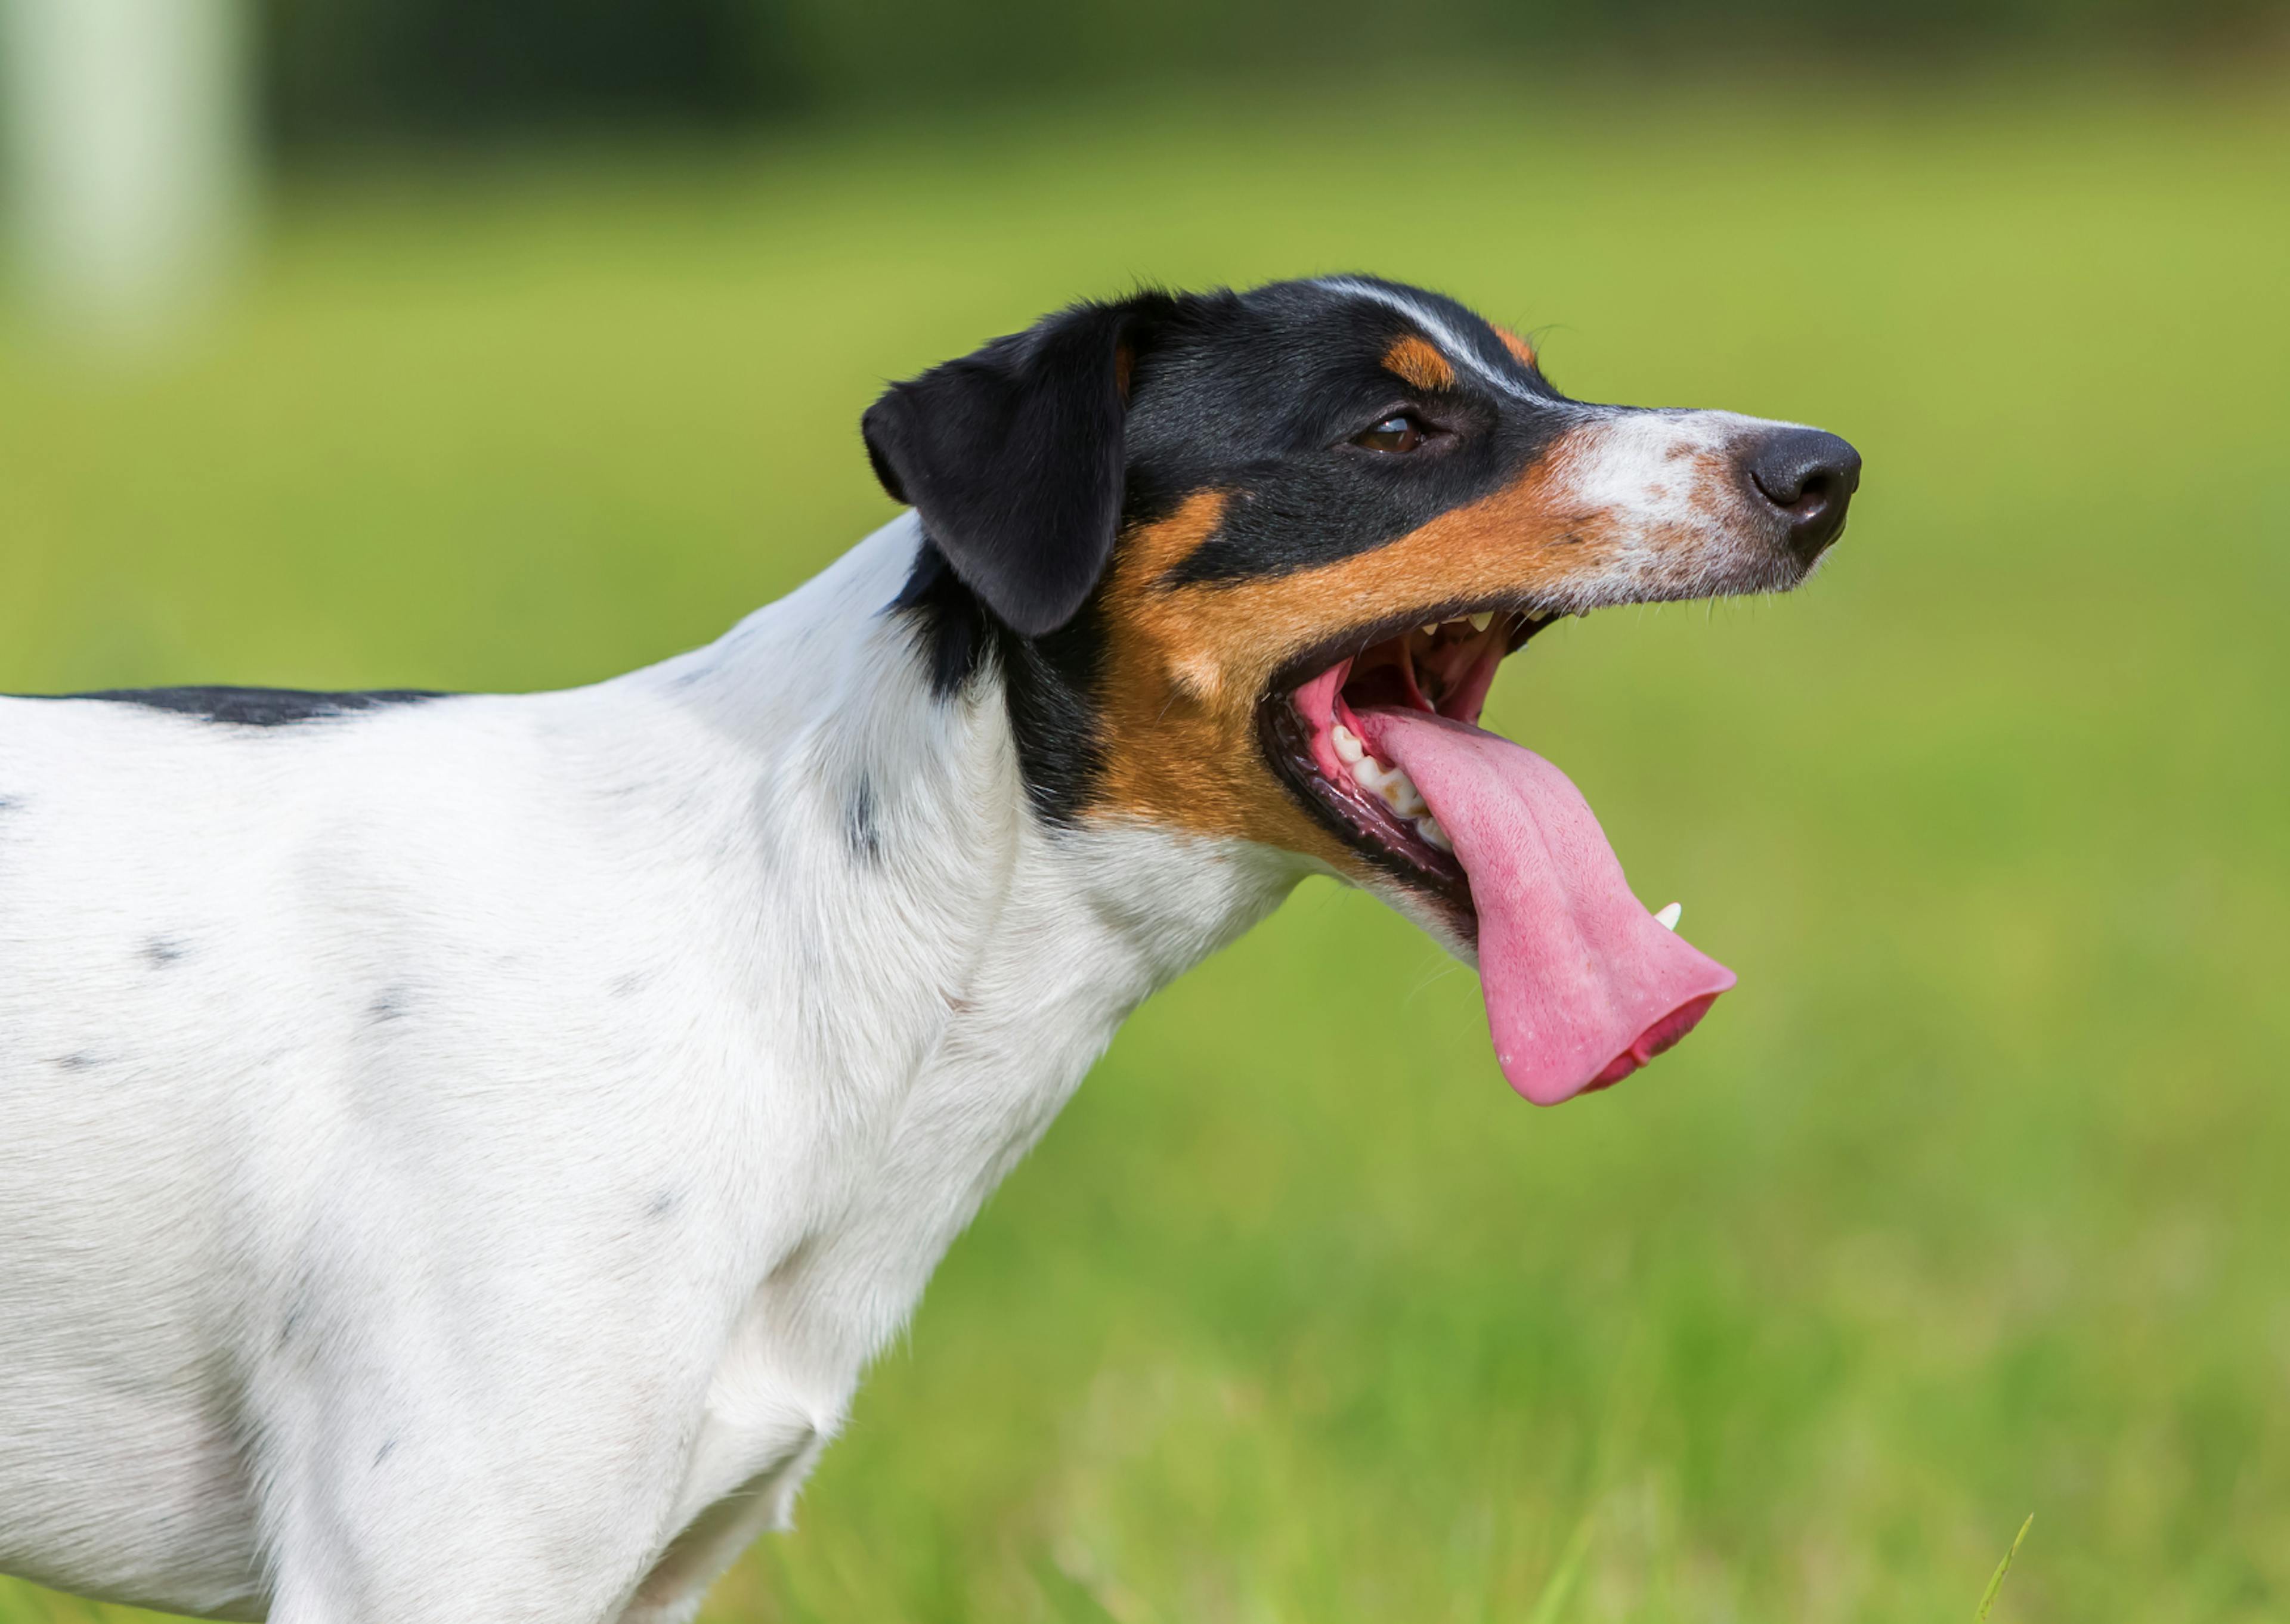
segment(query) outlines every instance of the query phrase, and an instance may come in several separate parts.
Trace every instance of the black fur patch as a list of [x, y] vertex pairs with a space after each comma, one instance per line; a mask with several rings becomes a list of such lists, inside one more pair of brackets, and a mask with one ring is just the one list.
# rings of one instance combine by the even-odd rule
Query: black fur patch
[[1051, 823], [1069, 823], [1079, 813], [1101, 772], [1102, 754], [1096, 737], [1094, 694], [1102, 656], [1101, 622], [1093, 602], [1065, 626], [1042, 638], [1024, 638], [1000, 622], [954, 574], [934, 544], [925, 540], [902, 592], [889, 608], [914, 625], [936, 694], [942, 700], [954, 698], [991, 674], [1000, 674], [1024, 781], [1037, 812]]
[[[1204, 489], [1228, 493], [1219, 529], [1170, 573], [1170, 585], [1237, 580], [1317, 567], [1382, 546], [1514, 480], [1565, 430], [1567, 402], [1509, 352], [1481, 319], [1438, 296], [1392, 287], [1440, 320], [1443, 348], [1460, 342], [1511, 387], [1499, 389], [1465, 365], [1452, 387], [1427, 390], [1385, 371], [1381, 360], [1398, 339], [1425, 336], [1420, 323], [1382, 301], [1314, 284], [1291, 284], [1185, 302], [1186, 317], [1163, 324], [1155, 347], [1140, 357], [1130, 427], [1126, 522], [1149, 524]], [[1402, 410], [1437, 433], [1422, 451], [1402, 456], [1381, 453], [1351, 444], [1357, 434]]]
[[432, 691], [390, 690], [325, 692], [284, 689], [203, 685], [146, 689], [106, 690], [71, 694], [15, 696], [43, 699], [100, 700], [136, 705], [227, 724], [262, 727], [279, 726], [340, 716], [448, 696]]
[[967, 688], [992, 657], [994, 643], [1007, 629], [997, 626], [976, 596], [955, 577], [941, 550], [925, 537], [904, 586], [885, 612], [902, 613], [917, 629], [934, 697], [948, 700]]

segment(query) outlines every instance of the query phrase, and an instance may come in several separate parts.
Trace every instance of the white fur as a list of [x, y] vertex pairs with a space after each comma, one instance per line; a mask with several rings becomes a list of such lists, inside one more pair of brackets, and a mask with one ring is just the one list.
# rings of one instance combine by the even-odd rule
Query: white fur
[[1301, 870], [1282, 854], [1132, 826], [1053, 834], [1027, 812], [999, 696], [938, 700], [889, 602], [918, 541], [901, 518], [805, 588], [695, 654], [572, 692], [451, 698], [273, 728], [234, 727], [118, 702], [0, 700], [0, 1568], [73, 1590], [214, 1616], [305, 1624], [632, 1624], [690, 1619], [709, 1580], [789, 1505], [874, 1355], [909, 1314], [935, 1262], [1139, 1001], [1275, 907]]
[[1578, 520], [1597, 546], [1553, 594], [1554, 607], [1580, 612], [1619, 604], [1693, 599], [1793, 588], [1806, 577], [1806, 567], [1767, 539], [1768, 524], [1738, 473], [1738, 459], [1760, 438], [1798, 425], [1720, 411], [1589, 407], [1558, 451], [1546, 488], [1561, 512], [1552, 522], [1561, 532]]

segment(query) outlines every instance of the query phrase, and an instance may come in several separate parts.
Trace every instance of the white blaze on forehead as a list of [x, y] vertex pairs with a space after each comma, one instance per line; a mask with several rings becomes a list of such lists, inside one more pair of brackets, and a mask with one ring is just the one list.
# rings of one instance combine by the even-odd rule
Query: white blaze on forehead
[[1546, 407], [1565, 408], [1566, 404], [1539, 394], [1485, 363], [1475, 345], [1469, 343], [1441, 317], [1415, 300], [1393, 290], [1345, 276], [1321, 279], [1314, 285], [1380, 304], [1407, 316], [1447, 357], [1499, 391]]

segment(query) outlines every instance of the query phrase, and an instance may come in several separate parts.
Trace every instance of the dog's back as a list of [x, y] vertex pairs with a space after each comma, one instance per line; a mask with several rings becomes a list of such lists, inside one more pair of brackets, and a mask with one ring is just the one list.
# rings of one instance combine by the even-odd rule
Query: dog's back
[[268, 905], [295, 885], [293, 869], [316, 819], [308, 776], [286, 769], [344, 740], [237, 737], [156, 708], [120, 701], [0, 700], [0, 1364], [7, 1447], [0, 1450], [0, 1567], [67, 1586], [196, 1596], [215, 1612], [247, 1607], [254, 1554], [235, 1384], [218, 1331], [245, 1314], [244, 1278], [230, 1261], [249, 1242], [236, 1203], [251, 1196], [224, 1144], [259, 1148], [283, 1099], [276, 1071], [321, 1072], [325, 1014], [316, 987], [279, 986], [310, 973], [305, 956], [280, 951], [280, 934], [311, 928]]

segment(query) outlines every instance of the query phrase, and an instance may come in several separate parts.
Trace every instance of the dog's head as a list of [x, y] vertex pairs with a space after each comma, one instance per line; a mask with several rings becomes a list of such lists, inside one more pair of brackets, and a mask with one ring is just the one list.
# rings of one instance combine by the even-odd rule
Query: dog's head
[[1636, 901], [1581, 796], [1549, 763], [1474, 725], [1499, 664], [1556, 617], [1616, 604], [1784, 590], [1803, 580], [1839, 532], [1860, 473], [1858, 454], [1833, 434], [1721, 412], [1586, 405], [1551, 388], [1527, 342], [1443, 297], [1368, 277], [1338, 277], [1203, 295], [1148, 294], [1069, 309], [888, 390], [863, 420], [869, 456], [887, 490], [918, 510], [928, 543], [900, 605], [925, 628], [941, 686], [952, 691], [990, 667], [1003, 674], [1034, 804], [1059, 823], [1121, 819], [1281, 848], [1377, 892], [1481, 967], [1499, 1059], [1521, 1093], [1544, 1103], [1613, 1081], [1681, 1036], [1734, 979]]

